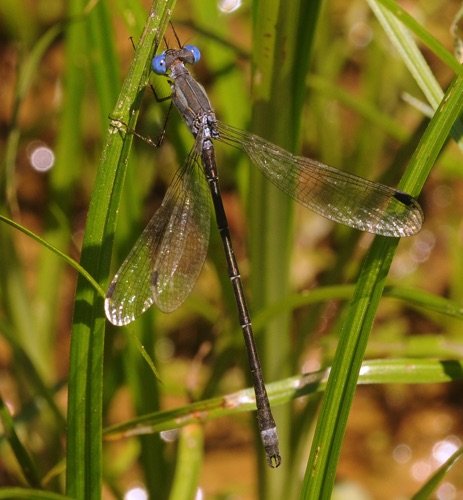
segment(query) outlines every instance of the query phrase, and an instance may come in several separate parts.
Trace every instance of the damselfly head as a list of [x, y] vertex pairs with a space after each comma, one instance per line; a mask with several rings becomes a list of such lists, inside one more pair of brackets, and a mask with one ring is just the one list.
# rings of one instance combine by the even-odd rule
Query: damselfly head
[[165, 75], [169, 70], [175, 61], [180, 61], [185, 64], [196, 64], [200, 59], [200, 50], [195, 46], [191, 45], [187, 45], [179, 49], [167, 49], [161, 54], [153, 58], [151, 67], [154, 73], [158, 75]]

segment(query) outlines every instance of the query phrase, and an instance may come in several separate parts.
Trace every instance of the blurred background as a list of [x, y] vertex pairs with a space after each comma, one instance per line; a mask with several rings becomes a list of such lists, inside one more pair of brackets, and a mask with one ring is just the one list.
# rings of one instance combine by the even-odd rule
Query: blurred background
[[[82, 12], [75, 3], [56, 0], [2, 1], [0, 8], [0, 211], [78, 261], [95, 176], [114, 105], [133, 56], [134, 49], [150, 6], [149, 2], [104, 2], [106, 18], [76, 47], [66, 43], [69, 28], [89, 22], [98, 2], [89, 2]], [[285, 147], [343, 170], [396, 186], [429, 120], [423, 95], [365, 1], [328, 0], [321, 4], [310, 53], [298, 52], [295, 58], [310, 64], [300, 83], [304, 91], [293, 137], [270, 138]], [[17, 432], [33, 457], [42, 480], [65, 456], [65, 422], [70, 343], [76, 272], [49, 250], [26, 235], [0, 223], [0, 394], [14, 418]], [[212, 224], [209, 257], [190, 298], [178, 311], [165, 316], [152, 308], [132, 331], [143, 330], [142, 339], [160, 374], [161, 383], [156, 383], [124, 329], [108, 327], [105, 349], [103, 419], [108, 426], [137, 416], [131, 379], [149, 376], [155, 389], [153, 408], [169, 409], [209, 397], [231, 393], [249, 385], [246, 359], [217, 232]], [[462, 444], [462, 383], [446, 384], [359, 386], [354, 400], [337, 474], [335, 498], [408, 498]], [[192, 72], [206, 88], [219, 120], [253, 132], [253, 83], [253, 2], [197, 1], [178, 0], [172, 19], [181, 42], [197, 44], [203, 56]], [[419, 235], [401, 241], [386, 285], [426, 292], [463, 304], [462, 225], [463, 186], [460, 150], [449, 139], [419, 199], [425, 213], [425, 223]], [[373, 237], [334, 224], [290, 202], [288, 226], [281, 237], [290, 250], [287, 260], [272, 272], [287, 274], [290, 298], [328, 286], [353, 284]], [[193, 143], [175, 111], [167, 125], [165, 145], [157, 151], [135, 137], [115, 238], [112, 268], [115, 272], [160, 202], [175, 172]], [[197, 498], [262, 498], [262, 457], [256, 460], [254, 413], [240, 413], [204, 423], [204, 454]], [[389, 297], [383, 298], [367, 350], [367, 358], [462, 358], [462, 318], [444, 315]], [[291, 354], [284, 368], [266, 366], [268, 382], [329, 366], [339, 337], [348, 291], [327, 291], [324, 299], [302, 307], [291, 306], [287, 331], [282, 334]], [[168, 498], [176, 461], [176, 436], [152, 436], [155, 461], [143, 455], [138, 437], [104, 444], [104, 498], [128, 498]], [[220, 177], [234, 245], [246, 285], [254, 270], [249, 255], [253, 237], [248, 223], [255, 193], [249, 171], [253, 168], [241, 152], [218, 145]], [[285, 473], [287, 498], [295, 498], [304, 472], [320, 394], [285, 403], [290, 415], [278, 432], [289, 435], [298, 448]], [[452, 53], [455, 41], [450, 29], [461, 5], [457, 0], [405, 1], [400, 4]], [[155, 138], [162, 132], [168, 104], [158, 104], [148, 87], [137, 127], [138, 134]], [[6, 438], [0, 441], [0, 486], [25, 484]], [[461, 464], [457, 463], [436, 492], [436, 498], [463, 498]], [[420, 47], [433, 73], [445, 91], [454, 73], [425, 47]], [[113, 94], [102, 96], [98, 60], [114, 57]], [[288, 309], [279, 302], [266, 311], [260, 307], [256, 283], [247, 292], [255, 314]], [[53, 474], [46, 487], [60, 492], [63, 477]], [[150, 77], [158, 95], [169, 95], [168, 85]], [[52, 393], [55, 409], [45, 402], [38, 382]], [[95, 49], [99, 37], [108, 46], [108, 53]], [[157, 469], [155, 485], [147, 475], [150, 467]], [[289, 89], [277, 106], [288, 107]], [[168, 44], [175, 46], [175, 39], [168, 29]]]

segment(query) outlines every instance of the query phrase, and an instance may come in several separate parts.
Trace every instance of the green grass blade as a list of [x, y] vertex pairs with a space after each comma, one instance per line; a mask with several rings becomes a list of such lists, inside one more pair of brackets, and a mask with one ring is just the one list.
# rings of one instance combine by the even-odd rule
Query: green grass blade
[[72, 500], [72, 497], [51, 492], [35, 490], [23, 488], [5, 488], [0, 490], [0, 499], [11, 500], [15, 499], [26, 500]]
[[[103, 352], [105, 323], [102, 298], [80, 278], [77, 287], [71, 345], [71, 358], [69, 384], [67, 469], [67, 494], [77, 498], [100, 498], [102, 481], [101, 442]], [[88, 215], [80, 264], [104, 287], [108, 281], [113, 237], [120, 198], [132, 137], [110, 127], [107, 137], [96, 178]], [[124, 83], [112, 115], [123, 120], [131, 127], [135, 126], [142, 95], [147, 84], [150, 60], [158, 37], [162, 37], [175, 1], [153, 3], [152, 7], [127, 77]], [[101, 93], [108, 92], [105, 88], [114, 87], [114, 82], [101, 77], [99, 85]], [[106, 69], [106, 75], [112, 75], [114, 71]], [[105, 16], [105, 11], [100, 11], [97, 17]], [[97, 4], [94, 10], [98, 10], [101, 4]], [[101, 39], [100, 51], [104, 43]]]
[[179, 436], [177, 464], [173, 483], [169, 499], [172, 500], [193, 500], [197, 497], [197, 493], [201, 468], [203, 464], [203, 450], [204, 442], [203, 430], [201, 426], [197, 424], [190, 424], [182, 429]]
[[[314, 438], [304, 480], [302, 497], [310, 499], [330, 498], [346, 424], [368, 338], [383, 289], [385, 281], [398, 241], [377, 237], [374, 242], [365, 260], [348, 313], [333, 364]], [[462, 110], [463, 104], [461, 97], [463, 90], [463, 78], [459, 77], [454, 80], [424, 134], [399, 187], [405, 191], [417, 194], [423, 185], [452, 127]]]
[[[284, 93], [283, 88], [289, 88], [292, 65], [291, 56], [284, 63], [284, 69], [278, 65], [283, 47], [280, 39], [287, 36], [288, 43], [285, 47], [288, 54], [294, 54], [296, 33], [294, 29], [299, 2], [286, 3], [274, 0], [269, 2], [255, 2], [254, 16], [252, 61], [254, 106], [251, 130], [261, 136], [287, 149], [294, 149], [296, 145], [290, 103], [283, 107], [275, 101], [275, 96]], [[289, 293], [288, 268], [284, 266], [289, 261], [293, 211], [291, 201], [264, 179], [255, 169], [250, 169], [248, 205], [249, 223], [248, 231], [251, 264], [250, 293], [253, 299], [252, 310], [258, 310]], [[290, 375], [289, 315], [283, 314], [267, 324], [264, 333], [257, 341], [265, 383]], [[258, 456], [260, 498], [281, 498], [284, 490], [285, 478], [268, 468], [261, 452]], [[290, 417], [289, 408], [272, 409], [277, 427], [282, 462], [290, 458], [290, 444], [289, 439]], [[279, 114], [278, 123], [271, 118]], [[272, 271], [279, 268], [278, 274]]]
[[453, 55], [445, 49], [440, 42], [436, 39], [421, 25], [396, 2], [393, 0], [378, 0], [374, 3], [373, 0], [368, 0], [371, 7], [376, 11], [374, 8], [375, 3], [382, 5], [386, 9], [397, 19], [398, 19], [425, 44], [444, 62], [455, 72], [455, 74], [463, 76], [463, 69]]
[[16, 337], [15, 332], [7, 323], [0, 321], [0, 330], [12, 349], [15, 361], [18, 365], [22, 367], [22, 374], [33, 389], [34, 394], [46, 401], [54, 416], [60, 432], [64, 432], [66, 426], [66, 422], [64, 417], [57, 405], [54, 399], [54, 394], [48, 387], [30, 357]]
[[[101, 499], [102, 477], [101, 421], [102, 415], [102, 379], [104, 336], [104, 320], [101, 311], [103, 304], [103, 298], [89, 287], [87, 282], [79, 278], [77, 284], [70, 353], [67, 441], [66, 493], [72, 497]], [[100, 180], [100, 168], [95, 181], [94, 192], [88, 214], [81, 256], [81, 265], [100, 283], [105, 284], [104, 268], [100, 259], [104, 249], [103, 238], [105, 231], [103, 212], [94, 212], [97, 205], [103, 211], [105, 197]], [[96, 15], [100, 20], [107, 7], [101, 2], [95, 6], [87, 16], [83, 16], [85, 31], [77, 33], [70, 28], [68, 41], [71, 46], [75, 47], [75, 38], [78, 34], [86, 40], [91, 33], [92, 17]], [[108, 97], [115, 91], [109, 87], [102, 89], [100, 79], [99, 98], [107, 104]], [[77, 1], [69, 6], [73, 15], [84, 10], [85, 6], [82, 2]], [[91, 53], [95, 52], [100, 53], [101, 47], [89, 44], [87, 50]], [[95, 201], [97, 191], [103, 192], [100, 200]], [[106, 59], [100, 62], [105, 66]], [[115, 73], [109, 69], [108, 74]]]
[[436, 471], [426, 482], [420, 489], [412, 498], [412, 500], [425, 500], [430, 498], [432, 493], [437, 487], [439, 483], [443, 480], [445, 476], [454, 465], [458, 461], [463, 457], [463, 448], [460, 448], [440, 467]]
[[[350, 300], [354, 293], [355, 285], [336, 285], [330, 286], [320, 287], [307, 293], [303, 293], [291, 294], [259, 311], [254, 315], [253, 322], [254, 331], [257, 333], [264, 329], [266, 324], [274, 318], [283, 312], [293, 312], [299, 308], [313, 304], [327, 302], [331, 300]], [[461, 319], [463, 316], [463, 309], [461, 305], [451, 300], [428, 292], [395, 286], [386, 286], [384, 290], [383, 296], [401, 300], [405, 302], [411, 306]]]
[[[178, 408], [150, 413], [104, 429], [104, 435], [106, 439], [113, 440], [147, 434], [152, 434], [180, 427], [185, 427], [193, 424], [202, 423], [229, 415], [254, 410], [255, 406], [252, 387], [234, 393], [223, 396], [200, 401]], [[370, 384], [410, 384], [443, 383], [463, 380], [463, 360], [445, 360], [406, 358], [387, 359], [369, 360], [362, 363], [358, 383], [363, 385]], [[330, 369], [322, 370], [292, 377], [268, 384], [267, 388], [270, 401], [274, 407], [286, 404], [297, 398], [325, 391]]]
[[[403, 61], [426, 97], [431, 106], [435, 110], [442, 99], [444, 93], [408, 30], [412, 30], [419, 37], [458, 75], [463, 75], [463, 70], [453, 55], [448, 52], [445, 48], [397, 4], [388, 0], [369, 0], [369, 4], [391, 41], [399, 52]], [[452, 128], [452, 135], [461, 148], [463, 148], [463, 126], [458, 119]]]
[[16, 459], [27, 482], [33, 487], [40, 487], [40, 481], [36, 465], [31, 456], [22, 443], [16, 431], [13, 419], [9, 411], [2, 398], [0, 396], [0, 422], [1, 420], [4, 435], [7, 439], [12, 449]]
[[404, 301], [411, 305], [425, 309], [427, 311], [431, 311], [461, 319], [463, 318], [463, 307], [455, 301], [421, 290], [413, 290], [401, 287], [385, 287], [384, 295], [396, 298]]
[[59, 257], [64, 261], [71, 266], [97, 290], [103, 298], [106, 293], [87, 271], [76, 261], [42, 238], [23, 226], [8, 218], [0, 215], [0, 221], [1, 221], [17, 229], [37, 242], [45, 248]]
[[[303, 108], [300, 103], [305, 92], [305, 77], [310, 61], [310, 54], [320, 2], [311, 2], [310, 8], [303, 2], [280, 2], [275, 0], [270, 2], [255, 2], [252, 64], [253, 62], [253, 95], [254, 99], [252, 131], [292, 152], [298, 150], [300, 133], [299, 128]], [[293, 202], [254, 170], [250, 171], [249, 214], [249, 233], [251, 264], [250, 294], [253, 298], [252, 309], [259, 310], [287, 295], [289, 291], [289, 270], [293, 225]], [[291, 365], [290, 318], [288, 314], [282, 314], [266, 326], [264, 334], [259, 336], [258, 345], [266, 382], [289, 375], [293, 369]], [[259, 463], [259, 475], [262, 479], [260, 493], [263, 498], [283, 498], [287, 482], [293, 481], [290, 473], [291, 467], [285, 468], [287, 475], [278, 474], [267, 468], [262, 457]], [[277, 409], [275, 417], [279, 435], [281, 460], [291, 462], [291, 420], [290, 407]], [[300, 64], [298, 46], [304, 47], [304, 62]], [[307, 19], [300, 19], [308, 9], [312, 15]], [[285, 96], [284, 105], [281, 97]]]

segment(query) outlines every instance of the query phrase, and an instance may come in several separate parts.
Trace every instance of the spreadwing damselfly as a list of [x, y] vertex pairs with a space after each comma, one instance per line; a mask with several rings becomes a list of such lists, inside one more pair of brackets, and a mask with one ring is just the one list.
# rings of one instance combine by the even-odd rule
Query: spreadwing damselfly
[[243, 150], [266, 177], [284, 192], [304, 206], [327, 218], [360, 230], [392, 237], [411, 236], [420, 230], [423, 220], [423, 213], [418, 203], [411, 195], [328, 166], [308, 158], [296, 156], [254, 134], [227, 125], [217, 120], [214, 110], [204, 89], [191, 75], [185, 65], [196, 63], [200, 58], [199, 50], [190, 44], [179, 49], [168, 49], [152, 60], [153, 73], [169, 77], [172, 93], [172, 101], [195, 139], [193, 147], [171, 183], [160, 206], [137, 241], [110, 284], [105, 301], [106, 316], [114, 325], [125, 325], [133, 321], [154, 303], [164, 312], [174, 311], [186, 300], [196, 282], [205, 261], [209, 242], [210, 214], [210, 198], [214, 208], [217, 225], [223, 245], [230, 279], [246, 346], [256, 399], [259, 428], [269, 465], [276, 468], [281, 464], [276, 427], [266, 391], [241, 278], [233, 247], [220, 191], [214, 144], [217, 140]]

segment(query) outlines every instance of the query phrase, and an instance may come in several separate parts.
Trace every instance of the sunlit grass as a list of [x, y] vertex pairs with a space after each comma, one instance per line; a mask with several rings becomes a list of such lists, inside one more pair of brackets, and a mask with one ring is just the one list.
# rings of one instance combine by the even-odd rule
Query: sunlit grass
[[[91, 4], [74, 0], [64, 12], [50, 12], [38, 1], [33, 9], [21, 2], [5, 2], [0, 6], [6, 33], [0, 54], [5, 68], [2, 145], [0, 247], [0, 317], [2, 376], [0, 383], [4, 437], [0, 450], [5, 487], [0, 498], [32, 498], [38, 487], [79, 498], [120, 497], [137, 479], [153, 498], [191, 498], [199, 484], [209, 495], [247, 494], [269, 499], [331, 496], [341, 451], [356, 456], [343, 432], [348, 415], [361, 420], [365, 414], [349, 412], [360, 369], [359, 384], [374, 384], [374, 395], [383, 402], [383, 419], [395, 417], [404, 427], [412, 411], [425, 422], [418, 405], [437, 402], [414, 384], [439, 383], [441, 410], [453, 419], [448, 431], [431, 439], [462, 435], [455, 409], [462, 410], [444, 383], [461, 379], [461, 320], [463, 299], [460, 226], [461, 155], [457, 146], [450, 142], [434, 162], [458, 112], [462, 84], [457, 81], [427, 132], [428, 119], [401, 98], [404, 91], [436, 108], [460, 66], [451, 54], [453, 41], [446, 23], [458, 10], [444, 2], [415, 6], [398, 22], [395, 2], [324, 2], [319, 13], [315, 2], [265, 3], [261, 12], [245, 5], [229, 16], [219, 14], [214, 1], [178, 2], [172, 16], [182, 41], [199, 45], [203, 58], [194, 73], [206, 87], [220, 120], [260, 134], [282, 146], [374, 180], [397, 186], [408, 165], [403, 188], [417, 195], [433, 166], [420, 198], [427, 218], [422, 233], [397, 243], [368, 238], [298, 208], [252, 171], [242, 154], [218, 146], [220, 173], [232, 234], [253, 312], [253, 320], [280, 436], [283, 464], [277, 472], [266, 468], [258, 439], [251, 441], [256, 425], [245, 391], [248, 367], [218, 236], [213, 227], [208, 262], [189, 301], [171, 316], [149, 312], [127, 330], [110, 328], [106, 335], [101, 292], [140, 232], [193, 141], [176, 115], [168, 124], [166, 144], [158, 152], [129, 135], [113, 134], [108, 116], [118, 114], [143, 134], [156, 137], [163, 125], [166, 107], [143, 95], [154, 32], [139, 45], [148, 7], [123, 1]], [[415, 429], [396, 434], [379, 420], [370, 436], [387, 433], [387, 445], [364, 448], [365, 462], [391, 464], [383, 473], [404, 497], [419, 491], [416, 482], [397, 481], [391, 450], [404, 436], [412, 441]], [[30, 144], [38, 138], [54, 148], [57, 162], [49, 174], [34, 172], [27, 163]], [[341, 476], [378, 495], [368, 478], [382, 481], [365, 463], [349, 468], [340, 456]], [[461, 455], [457, 453], [421, 491], [428, 492], [445, 477], [461, 490], [463, 484], [447, 470]], [[158, 432], [183, 424], [178, 444], [161, 440]], [[79, 261], [99, 287], [82, 275], [75, 295], [76, 274], [66, 263]], [[161, 385], [132, 338], [138, 338], [160, 372]], [[398, 412], [394, 386], [412, 393]], [[5, 218], [41, 237], [46, 243], [3, 223]], [[320, 421], [316, 417], [324, 387], [328, 387]], [[404, 24], [419, 37], [417, 47], [403, 28]], [[450, 133], [458, 142], [461, 127], [457, 124]], [[303, 491], [299, 472], [308, 467]], [[328, 382], [326, 368], [332, 368], [332, 382]], [[141, 106], [140, 120], [135, 124], [137, 108]], [[128, 35], [139, 49], [133, 52]], [[331, 448], [326, 454], [319, 440]], [[316, 424], [315, 445], [310, 449]]]

